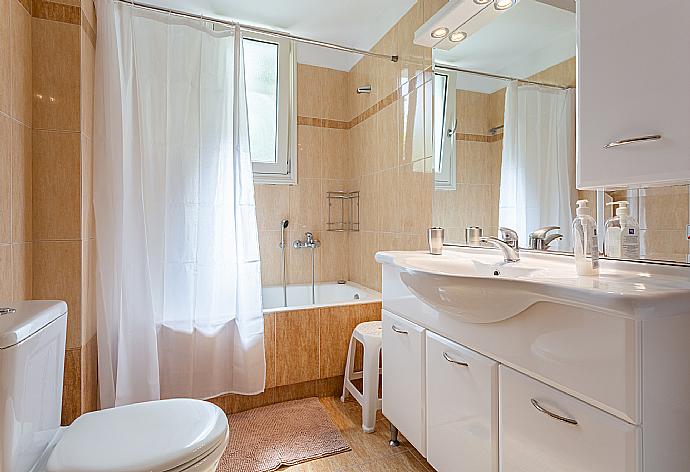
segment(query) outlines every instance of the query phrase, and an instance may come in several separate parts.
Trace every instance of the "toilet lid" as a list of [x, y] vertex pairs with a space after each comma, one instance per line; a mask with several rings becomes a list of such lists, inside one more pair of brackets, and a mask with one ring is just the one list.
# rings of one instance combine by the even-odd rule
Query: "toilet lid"
[[212, 403], [188, 399], [174, 399], [140, 403], [84, 414], [67, 427], [51, 454], [46, 467], [47, 472], [165, 472], [201, 457], [224, 442], [228, 429], [227, 418], [222, 410]]

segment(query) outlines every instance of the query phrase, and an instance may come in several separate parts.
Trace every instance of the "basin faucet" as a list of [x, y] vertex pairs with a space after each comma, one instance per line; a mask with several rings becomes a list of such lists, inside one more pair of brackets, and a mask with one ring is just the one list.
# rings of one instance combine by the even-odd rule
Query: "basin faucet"
[[313, 238], [313, 233], [309, 232], [306, 232], [304, 241], [297, 240], [293, 242], [293, 248], [297, 249], [301, 249], [310, 248], [312, 249], [320, 247], [320, 241]]
[[513, 248], [510, 244], [500, 239], [492, 237], [484, 237], [484, 236], [479, 239], [482, 244], [488, 244], [500, 249], [503, 253], [505, 263], [517, 262], [520, 260], [519, 256], [519, 252], [517, 248]]
[[560, 226], [546, 226], [537, 229], [529, 234], [529, 245], [531, 249], [540, 250], [548, 250], [550, 245], [554, 240], [563, 238], [563, 235], [559, 233], [547, 234], [551, 231], [560, 229]]
[[511, 247], [518, 251], [519, 245], [518, 233], [514, 230], [510, 228], [504, 227], [499, 227], [499, 231], [501, 234], [501, 239], [507, 244]]

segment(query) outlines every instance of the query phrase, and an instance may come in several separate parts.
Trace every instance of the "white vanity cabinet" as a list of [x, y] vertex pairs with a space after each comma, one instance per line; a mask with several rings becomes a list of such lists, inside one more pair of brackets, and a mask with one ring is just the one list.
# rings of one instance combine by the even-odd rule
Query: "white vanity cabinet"
[[383, 309], [382, 316], [382, 369], [384, 373], [382, 380], [382, 412], [422, 455], [426, 455], [425, 420], [425, 330], [416, 325]]
[[655, 184], [690, 181], [690, 132], [687, 124], [690, 107], [690, 27], [690, 3], [686, 0], [631, 1], [627, 0], [578, 0], [577, 11], [579, 32], [577, 53], [578, 123], [577, 188], [591, 188], [643, 184]]
[[500, 456], [501, 472], [525, 472], [529, 471], [550, 472], [636, 472], [640, 470], [640, 433], [639, 428], [604, 412], [514, 370], [501, 365], [500, 370]]
[[438, 335], [427, 331], [426, 340], [427, 460], [438, 472], [453, 472], [461, 470], [476, 472], [498, 472], [498, 364], [492, 360]]

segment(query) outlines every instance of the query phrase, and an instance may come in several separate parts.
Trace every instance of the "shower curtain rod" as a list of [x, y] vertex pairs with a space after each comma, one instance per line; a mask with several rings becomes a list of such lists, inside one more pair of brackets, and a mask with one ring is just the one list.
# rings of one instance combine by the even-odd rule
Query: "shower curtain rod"
[[445, 69], [458, 72], [481, 76], [491, 78], [509, 81], [516, 81], [528, 84], [536, 85], [560, 89], [563, 90], [569, 90], [575, 87], [563, 86], [551, 83], [535, 81], [531, 80], [512, 77], [465, 69], [450, 65], [449, 64], [437, 63], [436, 66]]
[[389, 55], [372, 52], [327, 42], [294, 35], [285, 32], [244, 24], [236, 21], [224, 20], [220, 19], [173, 9], [165, 8], [129, 0], [114, 0], [117, 2], [152, 11], [180, 16], [185, 18], [200, 19], [214, 23], [233, 27], [238, 26], [243, 30], [293, 40], [299, 42], [366, 56], [377, 57], [397, 63], [399, 59], [398, 55]]

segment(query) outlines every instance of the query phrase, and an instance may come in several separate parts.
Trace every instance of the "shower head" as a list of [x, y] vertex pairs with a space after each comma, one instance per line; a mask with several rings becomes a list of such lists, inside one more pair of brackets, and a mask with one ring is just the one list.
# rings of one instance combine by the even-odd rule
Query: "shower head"
[[290, 222], [286, 219], [283, 219], [281, 222], [281, 227], [282, 229], [286, 229], [288, 227], [289, 223]]

